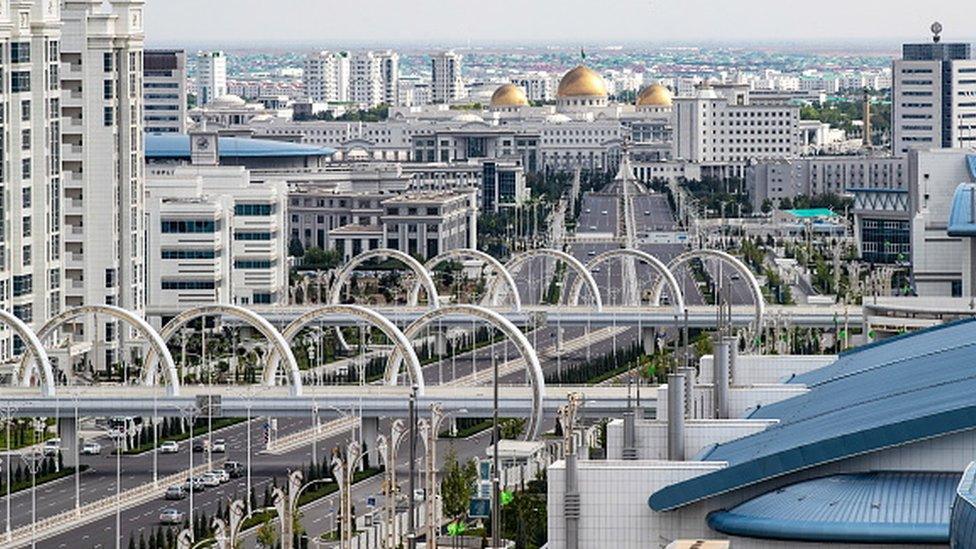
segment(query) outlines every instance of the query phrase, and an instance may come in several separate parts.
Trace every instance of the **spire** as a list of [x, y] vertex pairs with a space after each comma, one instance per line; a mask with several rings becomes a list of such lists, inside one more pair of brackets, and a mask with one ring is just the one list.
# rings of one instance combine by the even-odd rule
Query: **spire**
[[580, 50], [580, 54], [581, 60], [585, 62], [586, 58], [586, 56], [585, 49], [581, 46]]

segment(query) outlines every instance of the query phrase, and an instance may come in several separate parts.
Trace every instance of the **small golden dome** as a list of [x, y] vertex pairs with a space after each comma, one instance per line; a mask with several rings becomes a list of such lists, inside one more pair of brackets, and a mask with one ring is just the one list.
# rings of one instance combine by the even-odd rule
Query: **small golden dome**
[[638, 95], [636, 101], [636, 106], [671, 107], [673, 102], [672, 94], [665, 86], [655, 83], [642, 90]]
[[506, 83], [497, 88], [492, 95], [490, 102], [490, 107], [507, 107], [524, 106], [528, 105], [528, 101], [526, 95], [521, 88], [510, 83]]
[[608, 94], [605, 82], [599, 74], [585, 66], [579, 65], [565, 74], [559, 84], [557, 91], [557, 97], [562, 97], [599, 96], [606, 97]]

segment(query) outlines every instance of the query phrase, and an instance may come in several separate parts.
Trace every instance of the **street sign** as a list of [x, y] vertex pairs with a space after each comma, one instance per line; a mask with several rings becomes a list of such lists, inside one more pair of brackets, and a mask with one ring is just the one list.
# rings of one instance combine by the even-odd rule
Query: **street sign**
[[469, 504], [469, 510], [468, 517], [478, 519], [490, 518], [491, 514], [491, 502], [490, 498], [472, 498]]
[[479, 462], [479, 479], [483, 481], [490, 481], [491, 479], [492, 461], [486, 459]]
[[477, 489], [477, 498], [491, 498], [492, 490], [492, 481], [479, 481]]
[[366, 499], [366, 505], [371, 508], [376, 507], [376, 496], [368, 496]]

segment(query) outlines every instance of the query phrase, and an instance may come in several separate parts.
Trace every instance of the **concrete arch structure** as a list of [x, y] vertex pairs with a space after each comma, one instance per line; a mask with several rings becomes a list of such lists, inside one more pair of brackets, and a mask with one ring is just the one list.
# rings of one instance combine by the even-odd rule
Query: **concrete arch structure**
[[[163, 341], [167, 341], [182, 327], [189, 322], [198, 318], [216, 315], [230, 316], [241, 320], [257, 330], [268, 340], [287, 364], [292, 395], [299, 396], [302, 392], [302, 385], [300, 371], [295, 358], [288, 344], [279, 331], [268, 321], [253, 311], [239, 306], [227, 304], [210, 304], [184, 310], [172, 319], [161, 329], [159, 334]], [[267, 385], [273, 385], [274, 377], [264, 380]], [[154, 358], [150, 354], [147, 358], [147, 364], [151, 363], [149, 359]], [[265, 369], [272, 368], [269, 361]], [[269, 359], [273, 353], [268, 353]], [[150, 369], [148, 375], [153, 375]]]
[[[56, 393], [56, 383], [53, 370], [46, 351], [37, 335], [20, 319], [6, 310], [0, 309], [0, 322], [13, 330], [23, 340], [34, 360], [35, 364], [34, 371], [38, 372], [38, 379], [42, 395], [46, 397], [53, 397]], [[18, 376], [22, 374], [15, 373], [10, 380], [16, 385], [20, 383]], [[24, 379], [29, 383], [31, 378], [25, 375]], [[21, 372], [26, 371], [21, 368]]]
[[[281, 333], [284, 339], [290, 344], [291, 340], [304, 328], [314, 321], [323, 317], [340, 314], [353, 316], [366, 322], [380, 329], [392, 342], [402, 355], [406, 357], [408, 367], [413, 383], [417, 385], [419, 393], [423, 394], [425, 387], [425, 382], [420, 362], [410, 341], [398, 327], [385, 317], [370, 309], [359, 305], [343, 304], [333, 304], [318, 307], [301, 315], [286, 326]], [[265, 370], [273, 381], [278, 362], [274, 357], [269, 357], [269, 364], [274, 364], [273, 369]]]
[[[419, 283], [423, 285], [426, 291], [430, 307], [435, 310], [439, 305], [439, 297], [433, 279], [425, 266], [411, 256], [398, 250], [386, 248], [379, 248], [372, 250], [367, 250], [352, 258], [337, 275], [330, 293], [329, 302], [335, 304], [340, 302], [342, 286], [348, 281], [355, 269], [370, 259], [387, 257], [397, 259], [417, 275]], [[420, 296], [411, 292], [411, 298], [407, 305], [416, 306]]]
[[[661, 282], [667, 283], [673, 295], [673, 305], [679, 316], [684, 314], [685, 306], [683, 293], [672, 271], [660, 260], [644, 251], [631, 248], [620, 248], [601, 253], [587, 263], [585, 267], [589, 271], [606, 262], [616, 258], [635, 258], [647, 264], [661, 276]], [[582, 280], [577, 277], [570, 290], [570, 302], [578, 302], [580, 293], [582, 289]], [[661, 291], [654, 291], [654, 306], [660, 306]]]
[[[537, 354], [528, 340], [518, 327], [497, 312], [478, 305], [458, 304], [449, 305], [430, 311], [418, 318], [404, 330], [405, 337], [409, 340], [416, 338], [427, 325], [446, 316], [457, 315], [466, 316], [485, 321], [503, 332], [516, 346], [525, 362], [532, 383], [533, 411], [526, 430], [526, 440], [536, 440], [541, 433], [543, 418], [543, 401], [545, 394], [545, 382], [543, 372]], [[387, 384], [395, 385], [403, 356], [396, 349], [389, 357], [385, 375]]]
[[[150, 385], [155, 384], [155, 362], [149, 358], [158, 357], [168, 381], [167, 393], [171, 396], [178, 396], [180, 392], [179, 372], [163, 338], [140, 316], [121, 308], [108, 305], [84, 305], [65, 310], [48, 320], [37, 332], [37, 340], [42, 341], [61, 325], [78, 317], [89, 314], [103, 314], [127, 323], [142, 335], [148, 342], [150, 347], [143, 365], [143, 381]], [[29, 385], [31, 372], [29, 366], [33, 351], [28, 345], [28, 351], [24, 353], [18, 369], [14, 374], [13, 379], [23, 385]]]
[[[765, 313], [765, 301], [758, 280], [749, 268], [740, 260], [724, 251], [707, 249], [699, 249], [683, 253], [671, 260], [668, 264], [668, 268], [673, 272], [679, 267], [695, 259], [716, 259], [728, 265], [737, 271], [747, 282], [755, 303], [755, 328], [757, 333], [761, 330]], [[654, 288], [653, 295], [656, 302], [659, 301], [663, 286], [659, 281]]]
[[[542, 248], [525, 251], [515, 255], [505, 264], [506, 269], [513, 274], [528, 260], [538, 257], [549, 257], [565, 263], [583, 280], [590, 289], [593, 296], [597, 310], [603, 310], [602, 297], [598, 285], [589, 270], [577, 259], [573, 256], [560, 250]], [[579, 305], [578, 300], [569, 302], [570, 305]]]
[[[500, 288], [498, 283], [503, 281], [508, 287], [515, 311], [521, 311], [521, 299], [514, 278], [505, 265], [492, 256], [479, 250], [468, 248], [459, 248], [446, 251], [425, 262], [425, 267], [432, 275], [435, 268], [442, 263], [452, 260], [461, 260], [467, 258], [475, 258], [490, 266], [495, 272], [495, 277], [488, 287], [488, 292], [485, 297], [488, 305], [500, 305], [498, 297]], [[414, 285], [411, 294], [410, 301], [415, 304], [418, 300], [418, 293], [421, 287], [419, 282]]]

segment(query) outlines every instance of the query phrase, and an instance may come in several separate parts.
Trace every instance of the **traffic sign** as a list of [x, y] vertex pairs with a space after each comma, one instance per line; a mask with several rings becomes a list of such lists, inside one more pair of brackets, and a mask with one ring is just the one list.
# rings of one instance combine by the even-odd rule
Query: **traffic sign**
[[469, 504], [469, 511], [468, 516], [471, 518], [490, 518], [491, 514], [491, 502], [490, 498], [472, 498]]

